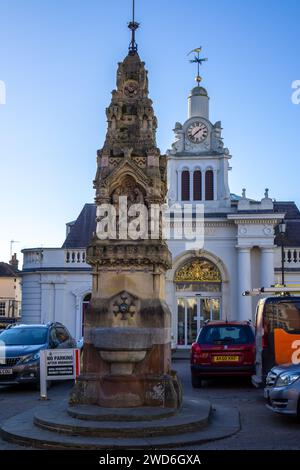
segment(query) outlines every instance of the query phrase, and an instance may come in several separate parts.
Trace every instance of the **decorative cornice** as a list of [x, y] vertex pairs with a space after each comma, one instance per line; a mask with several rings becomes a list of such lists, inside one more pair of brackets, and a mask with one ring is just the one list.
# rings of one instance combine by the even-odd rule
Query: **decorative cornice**
[[281, 222], [284, 218], [284, 214], [278, 213], [269, 214], [261, 213], [263, 214], [254, 213], [252, 214], [228, 214], [227, 216], [228, 220], [232, 220], [235, 224], [251, 224], [256, 225], [269, 224], [276, 225]]
[[[226, 228], [230, 227], [234, 227], [235, 225], [234, 223], [223, 221], [225, 222], [208, 222], [204, 221], [204, 228], [219, 228], [226, 227]], [[184, 223], [186, 227], [196, 226], [196, 221], [187, 221], [185, 218], [185, 221], [181, 220], [182, 221], [178, 221], [172, 220], [170, 223], [170, 227], [178, 226], [179, 225]]]

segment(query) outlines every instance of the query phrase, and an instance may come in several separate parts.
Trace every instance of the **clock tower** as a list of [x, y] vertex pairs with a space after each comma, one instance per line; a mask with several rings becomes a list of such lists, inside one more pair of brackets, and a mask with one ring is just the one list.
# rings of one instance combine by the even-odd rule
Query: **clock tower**
[[200, 85], [199, 73], [196, 79], [199, 85], [192, 89], [188, 98], [188, 118], [183, 124], [177, 122], [174, 129], [175, 141], [168, 153], [168, 183], [169, 191], [168, 196], [170, 204], [179, 203], [203, 203], [205, 207], [205, 212], [227, 212], [230, 208], [230, 193], [228, 181], [229, 161], [231, 157], [228, 150], [223, 143], [221, 122], [211, 123], [209, 115], [209, 98], [206, 89]]

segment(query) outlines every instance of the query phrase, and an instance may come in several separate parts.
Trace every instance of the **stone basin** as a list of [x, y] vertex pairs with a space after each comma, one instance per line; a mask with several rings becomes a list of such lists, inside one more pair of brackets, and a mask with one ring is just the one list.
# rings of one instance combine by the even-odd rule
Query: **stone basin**
[[151, 349], [152, 344], [151, 337], [152, 335], [148, 328], [113, 327], [115, 328], [96, 328], [92, 330], [90, 335], [92, 343], [96, 349], [98, 349], [101, 357], [104, 361], [110, 364], [110, 373], [114, 375], [129, 375], [133, 373], [134, 365], [144, 359], [148, 350]]

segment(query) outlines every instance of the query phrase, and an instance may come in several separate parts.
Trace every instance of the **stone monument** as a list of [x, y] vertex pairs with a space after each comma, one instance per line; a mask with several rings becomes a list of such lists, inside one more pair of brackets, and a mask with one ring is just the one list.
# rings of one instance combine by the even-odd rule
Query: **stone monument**
[[[108, 128], [104, 146], [98, 153], [98, 166], [95, 182], [97, 210], [97, 230], [87, 251], [87, 259], [93, 269], [93, 281], [92, 300], [84, 321], [84, 342], [82, 371], [69, 398], [69, 405], [64, 398], [42, 403], [11, 418], [1, 425], [0, 432], [3, 439], [19, 444], [48, 449], [146, 449], [169, 448], [206, 442], [232, 435], [240, 429], [238, 411], [215, 406], [213, 413], [210, 401], [189, 399], [181, 400], [181, 387], [176, 375], [171, 369], [171, 315], [164, 298], [166, 270], [171, 267], [171, 256], [162, 235], [161, 213], [155, 209], [166, 202], [166, 157], [161, 155], [155, 140], [157, 122], [148, 93], [147, 71], [137, 52], [135, 33], [138, 25], [134, 20], [128, 24], [133, 33], [128, 56], [119, 65], [117, 75], [117, 89], [112, 92], [112, 101], [107, 110]], [[137, 212], [143, 213], [144, 218], [138, 217]]]
[[[162, 236], [161, 212], [156, 210], [166, 202], [166, 156], [162, 155], [156, 145], [157, 122], [149, 96], [147, 71], [137, 52], [135, 34], [138, 24], [133, 19], [129, 26], [132, 32], [132, 38], [127, 57], [118, 65], [116, 90], [112, 92], [111, 102], [106, 111], [108, 126], [104, 145], [97, 155], [97, 171], [95, 181], [97, 212], [97, 230], [87, 251], [87, 261], [93, 268], [93, 285], [91, 302], [84, 321], [83, 369], [70, 398], [71, 405], [86, 404], [104, 407], [156, 407], [177, 408], [180, 403], [180, 387], [176, 376], [171, 370], [171, 314], [165, 300], [165, 271], [171, 267], [171, 255]], [[138, 227], [136, 207], [144, 207], [146, 224], [137, 239], [129, 236], [130, 226]], [[152, 233], [154, 212], [159, 215], [156, 219], [156, 237]], [[108, 220], [107, 227], [113, 227], [110, 234], [103, 230], [104, 220]]]

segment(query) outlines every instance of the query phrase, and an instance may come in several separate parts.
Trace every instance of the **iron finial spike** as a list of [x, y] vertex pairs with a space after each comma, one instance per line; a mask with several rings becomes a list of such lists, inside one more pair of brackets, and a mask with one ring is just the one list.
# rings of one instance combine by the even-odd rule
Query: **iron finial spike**
[[132, 0], [132, 21], [128, 23], [128, 27], [131, 31], [131, 41], [129, 47], [129, 52], [130, 54], [134, 54], [137, 52], [138, 48], [137, 44], [135, 40], [135, 33], [136, 31], [139, 27], [139, 23], [135, 21], [135, 0]]

